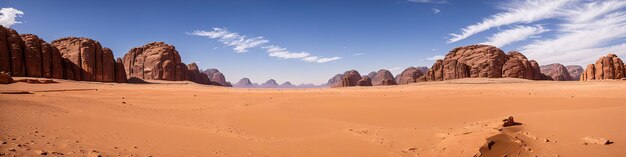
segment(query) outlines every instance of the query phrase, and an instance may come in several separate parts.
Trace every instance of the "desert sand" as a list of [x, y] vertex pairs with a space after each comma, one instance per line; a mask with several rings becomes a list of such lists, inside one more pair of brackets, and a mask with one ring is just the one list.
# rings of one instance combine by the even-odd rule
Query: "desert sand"
[[[0, 86], [0, 92], [25, 91], [33, 94], [0, 94], [0, 154], [7, 156], [32, 156], [40, 154], [55, 156], [286, 156], [482, 156], [586, 156], [626, 156], [626, 117], [626, 81], [578, 82], [533, 81], [507, 78], [503, 79], [465, 79], [392, 86], [302, 89], [260, 89], [228, 88], [196, 84], [189, 82], [173, 82], [161, 81], [151, 84], [100, 83], [59, 80], [54, 84], [29, 84], [21, 82]], [[502, 127], [502, 120], [512, 115], [521, 125]], [[593, 143], [599, 138], [605, 138], [614, 143], [608, 144], [604, 141]]]

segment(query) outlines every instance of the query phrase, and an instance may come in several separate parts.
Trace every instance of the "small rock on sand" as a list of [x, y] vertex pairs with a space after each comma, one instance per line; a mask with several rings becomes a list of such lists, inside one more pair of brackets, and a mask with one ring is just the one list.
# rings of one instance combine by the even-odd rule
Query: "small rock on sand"
[[585, 145], [591, 144], [608, 145], [613, 143], [613, 142], [605, 138], [599, 137], [584, 137], [583, 140]]

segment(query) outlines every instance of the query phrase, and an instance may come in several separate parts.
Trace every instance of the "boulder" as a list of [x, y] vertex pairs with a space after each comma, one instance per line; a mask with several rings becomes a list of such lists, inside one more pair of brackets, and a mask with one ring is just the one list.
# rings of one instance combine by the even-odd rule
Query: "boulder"
[[623, 62], [617, 55], [613, 54], [609, 54], [601, 57], [597, 60], [595, 64], [589, 64], [583, 73], [580, 78], [581, 81], [596, 80], [604, 80], [621, 79], [625, 77], [625, 66]]
[[380, 85], [396, 85], [395, 79], [390, 71], [383, 69], [382, 69], [377, 72], [372, 81], [372, 84], [377, 86]]
[[4, 71], [0, 71], [0, 84], [9, 84], [14, 82], [14, 81], [9, 73], [5, 73]]
[[353, 70], [349, 70], [351, 71], [347, 71], [341, 76], [343, 76], [341, 86], [343, 87], [356, 86], [358, 82], [358, 81], [362, 79], [362, 76], [357, 72], [359, 71]]
[[485, 45], [469, 45], [471, 46], [458, 47], [449, 52], [443, 60], [437, 60], [429, 70], [423, 80], [428, 81], [438, 81], [470, 77], [473, 78], [478, 77], [495, 78], [508, 77], [530, 79], [537, 80], [541, 78], [540, 70], [536, 61], [527, 59], [523, 54], [513, 51], [506, 54], [501, 50], [493, 46]]
[[573, 80], [569, 73], [568, 69], [564, 66], [562, 64], [556, 63], [554, 63], [552, 64], [540, 66], [541, 72], [543, 74], [550, 77], [552, 80], [557, 81], [568, 81]]
[[99, 42], [88, 38], [67, 37], [53, 41], [52, 45], [58, 49], [63, 59], [63, 71], [65, 74], [64, 78], [81, 81], [113, 82], [117, 82], [115, 79], [115, 60], [112, 52], [110, 49], [102, 47]]
[[415, 67], [410, 67], [406, 69], [398, 76], [397, 81], [398, 84], [405, 84], [416, 83], [420, 77], [424, 76], [424, 73], [419, 69]]
[[373, 85], [371, 80], [368, 76], [364, 76], [366, 77], [362, 77], [357, 83], [357, 86], [371, 86]]
[[128, 77], [136, 77], [141, 79], [156, 80], [183, 81], [188, 76], [185, 70], [186, 66], [181, 61], [180, 55], [174, 46], [161, 42], [152, 42], [140, 47], [136, 47], [132, 49], [125, 55], [123, 60], [126, 72]]
[[578, 80], [584, 71], [583, 67], [582, 67], [578, 65], [570, 65], [566, 66], [566, 68], [569, 74], [570, 74], [570, 78], [573, 80]]

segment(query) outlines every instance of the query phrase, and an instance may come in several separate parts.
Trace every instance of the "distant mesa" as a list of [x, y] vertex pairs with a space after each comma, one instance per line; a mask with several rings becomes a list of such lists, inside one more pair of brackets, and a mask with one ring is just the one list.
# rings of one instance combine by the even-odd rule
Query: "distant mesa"
[[367, 76], [363, 77], [362, 76], [361, 81], [360, 79], [357, 83], [357, 86], [371, 86], [373, 85], [371, 79]]
[[279, 86], [279, 85], [274, 79], [270, 79], [268, 80], [264, 83], [260, 85], [261, 87], [270, 88], [274, 88]]
[[337, 86], [341, 86], [343, 78], [343, 74], [336, 74], [336, 75], [329, 79], [327, 83], [326, 82], [326, 86], [332, 86], [330, 87]]
[[292, 88], [297, 87], [290, 82], [288, 81], [285, 82], [279, 85], [280, 88]]
[[570, 73], [570, 77], [574, 80], [579, 80], [581, 75], [584, 71], [583, 67], [578, 65], [568, 65], [567, 67], [566, 65], [566, 70], [567, 68], [569, 75]]
[[206, 74], [207, 74], [210, 80], [211, 80], [211, 84], [215, 85], [219, 85], [223, 86], [227, 85], [226, 79], [224, 75], [217, 69], [208, 69], [202, 72]]
[[358, 71], [354, 70], [349, 70], [351, 71], [346, 71], [342, 76], [342, 80], [340, 86], [343, 87], [357, 86], [358, 81], [362, 79], [362, 77], [359, 73]]
[[613, 54], [609, 54], [601, 57], [593, 64], [589, 64], [582, 74], [581, 73], [580, 81], [602, 80], [606, 80], [623, 79], [625, 76], [626, 71], [624, 63], [617, 55]]
[[567, 68], [561, 64], [557, 63], [554, 63], [552, 64], [540, 66], [541, 72], [545, 75], [549, 77], [550, 77], [551, 80], [558, 81], [568, 81], [577, 80], [580, 78], [572, 77], [572, 76]]
[[243, 78], [241, 79], [236, 83], [232, 86], [237, 87], [254, 87], [255, 85], [251, 82], [249, 78]]

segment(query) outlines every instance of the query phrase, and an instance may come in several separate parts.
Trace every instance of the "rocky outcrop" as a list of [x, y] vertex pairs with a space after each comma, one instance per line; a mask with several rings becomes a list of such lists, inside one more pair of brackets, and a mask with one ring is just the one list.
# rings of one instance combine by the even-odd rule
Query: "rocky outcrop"
[[64, 78], [69, 79], [83, 81], [112, 82], [125, 82], [125, 80], [116, 81], [116, 71], [121, 71], [116, 68], [116, 63], [114, 59], [112, 51], [110, 49], [102, 47], [99, 42], [88, 38], [68, 37], [54, 40], [51, 44], [58, 49], [63, 59], [63, 66]]
[[373, 78], [372, 80], [372, 84], [376, 86], [381, 85], [396, 85], [395, 79], [390, 71], [389, 71], [385, 69], [380, 69]]
[[406, 69], [398, 76], [397, 81], [398, 84], [405, 84], [416, 83], [420, 77], [424, 76], [424, 73], [419, 69], [415, 67], [410, 67]]
[[581, 75], [584, 71], [583, 67], [582, 67], [578, 65], [569, 65], [567, 66], [566, 67], [566, 68], [568, 72], [569, 73], [571, 78], [574, 80], [579, 80]]
[[[200, 84], [211, 84], [211, 81], [207, 74], [201, 72], [196, 63], [190, 63], [192, 64], [188, 64], [186, 68], [187, 68], [187, 73], [186, 80], [187, 80]], [[184, 68], [183, 69], [184, 71]]]
[[471, 78], [478, 77], [495, 78], [508, 77], [530, 79], [536, 80], [541, 79], [541, 75], [539, 67], [536, 61], [532, 60], [528, 60], [525, 56], [518, 52], [514, 51], [506, 54], [501, 50], [493, 46], [485, 45], [469, 45], [471, 46], [458, 47], [449, 52], [443, 60], [437, 60], [428, 71], [424, 79], [426, 81], [437, 81], [473, 77]]
[[613, 54], [609, 54], [601, 57], [597, 60], [595, 64], [589, 64], [580, 77], [580, 81], [599, 80], [604, 80], [621, 79], [625, 77], [626, 70], [624, 63], [617, 55]]
[[35, 35], [31, 34], [25, 34], [19, 35], [15, 30], [0, 26], [0, 71], [3, 71], [13, 76], [43, 77], [48, 78], [63, 78], [62, 67], [61, 63], [62, 59], [57, 49]]
[[341, 74], [336, 74], [336, 75], [327, 81], [326, 85], [329, 86], [341, 86], [343, 78], [343, 75]]
[[142, 46], [131, 49], [124, 57], [123, 59], [126, 71], [128, 77], [134, 77], [146, 80], [159, 80], [180, 81], [187, 80], [187, 71], [183, 70], [188, 66], [181, 62], [180, 54], [176, 50], [174, 46], [161, 42], [153, 42]]
[[23, 52], [22, 48], [23, 42], [19, 34], [15, 30], [8, 28], [3, 27], [5, 26], [0, 26], [0, 71], [4, 71], [11, 74], [13, 76], [25, 76], [25, 69], [22, 56], [23, 56]]
[[226, 80], [224, 75], [217, 69], [208, 69], [202, 72], [206, 74], [207, 74], [213, 85], [214, 84], [223, 86], [226, 85]]
[[346, 71], [342, 76], [342, 78], [341, 87], [345, 87], [356, 86], [358, 82], [358, 81], [362, 79], [362, 77], [359, 73], [358, 71], [354, 70], [349, 70], [351, 71]]
[[364, 76], [366, 77], [362, 77], [357, 83], [357, 86], [371, 86], [373, 85], [371, 80], [368, 76]]
[[128, 82], [127, 79], [126, 70], [125, 72], [123, 61], [121, 58], [117, 58], [117, 59], [115, 63], [115, 70], [114, 68], [115, 74], [115, 82], [121, 83], [125, 83]]
[[376, 77], [377, 73], [376, 71], [373, 71], [371, 72], [366, 76], [369, 77], [370, 79], [374, 79]]
[[557, 81], [568, 81], [572, 80], [567, 68], [561, 64], [557, 63], [553, 63], [553, 64], [546, 65], [540, 66], [540, 67], [542, 74], [543, 74], [551, 78], [552, 80]]

